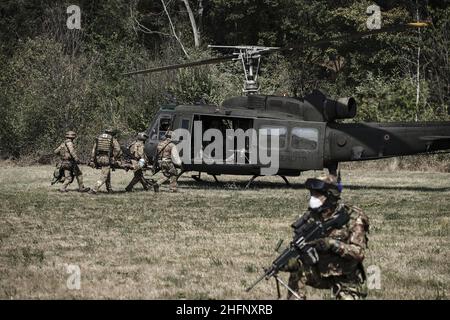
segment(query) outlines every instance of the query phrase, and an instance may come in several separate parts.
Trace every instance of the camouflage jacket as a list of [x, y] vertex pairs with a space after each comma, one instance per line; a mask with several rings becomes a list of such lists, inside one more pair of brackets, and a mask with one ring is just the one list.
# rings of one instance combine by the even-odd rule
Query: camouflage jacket
[[138, 160], [142, 158], [146, 160], [147, 162], [147, 158], [144, 149], [144, 142], [140, 140], [136, 140], [131, 144], [129, 148], [130, 154], [133, 158], [134, 160]]
[[159, 143], [157, 147], [158, 157], [159, 160], [171, 160], [172, 156], [172, 150], [175, 146], [171, 139], [165, 139]]
[[[304, 267], [310, 268], [309, 272], [313, 272], [323, 277], [349, 275], [354, 273], [357, 269], [362, 268], [362, 263], [368, 243], [367, 235], [369, 231], [369, 219], [360, 208], [353, 206], [348, 206], [343, 204], [339, 204], [335, 211], [336, 214], [342, 207], [348, 212], [350, 219], [346, 225], [338, 229], [331, 229], [327, 237], [339, 241], [339, 247], [325, 252], [319, 252], [319, 261], [316, 265]], [[309, 215], [309, 219], [313, 219], [308, 211], [305, 215]]]
[[55, 154], [60, 156], [61, 160], [66, 161], [73, 161], [78, 162], [79, 160], [78, 156], [76, 152], [74, 143], [73, 143], [72, 139], [67, 139], [57, 147], [54, 151]]

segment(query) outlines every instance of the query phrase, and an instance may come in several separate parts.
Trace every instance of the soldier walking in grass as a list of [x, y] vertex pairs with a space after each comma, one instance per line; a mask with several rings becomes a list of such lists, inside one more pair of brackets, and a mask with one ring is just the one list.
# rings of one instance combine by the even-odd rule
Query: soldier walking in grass
[[167, 131], [166, 135], [164, 140], [159, 143], [157, 147], [157, 161], [163, 175], [164, 176], [160, 179], [153, 185], [155, 192], [159, 192], [159, 186], [168, 181], [170, 181], [169, 188], [170, 192], [177, 192], [177, 171], [176, 166], [181, 167], [181, 161], [175, 144], [173, 143], [172, 139], [173, 131]]
[[[337, 184], [335, 176], [329, 175], [314, 179], [307, 179], [305, 186], [310, 192], [309, 209], [303, 216], [304, 222], [317, 221], [324, 222], [343, 210], [347, 212], [350, 218], [346, 225], [338, 229], [331, 229], [325, 237], [312, 242], [318, 254], [318, 263], [311, 265], [307, 265], [296, 259], [292, 259], [283, 270], [290, 272], [289, 287], [305, 299], [302, 288], [306, 285], [321, 289], [331, 289], [332, 293], [336, 299], [353, 300], [364, 298], [367, 294], [365, 269], [362, 264], [367, 246], [367, 234], [369, 230], [369, 220], [360, 208], [346, 205], [340, 202], [341, 187]], [[288, 291], [288, 299], [292, 297], [292, 293]]]
[[91, 166], [101, 170], [101, 175], [94, 188], [90, 190], [89, 194], [97, 194], [97, 193], [102, 185], [105, 184], [107, 189], [108, 193], [112, 193], [111, 180], [111, 170], [115, 168], [119, 163], [119, 159], [122, 153], [120, 145], [114, 136], [116, 131], [111, 128], [106, 128], [104, 132], [97, 137], [94, 144], [91, 155]]
[[74, 139], [76, 138], [76, 133], [73, 131], [68, 131], [65, 135], [66, 140], [57, 147], [53, 152], [61, 157], [60, 171], [63, 171], [64, 179], [63, 186], [58, 190], [61, 192], [67, 192], [67, 186], [73, 182], [74, 176], [77, 180], [80, 193], [89, 191], [89, 188], [84, 187], [82, 173], [79, 167], [80, 160], [75, 149]]
[[134, 173], [133, 179], [131, 181], [125, 189], [127, 192], [131, 192], [133, 188], [137, 183], [141, 183], [144, 190], [148, 190], [148, 181], [144, 177], [143, 168], [148, 164], [148, 160], [144, 150], [145, 141], [147, 140], [148, 136], [145, 132], [140, 132], [135, 141], [133, 141], [129, 147], [129, 150], [131, 158], [131, 162]]

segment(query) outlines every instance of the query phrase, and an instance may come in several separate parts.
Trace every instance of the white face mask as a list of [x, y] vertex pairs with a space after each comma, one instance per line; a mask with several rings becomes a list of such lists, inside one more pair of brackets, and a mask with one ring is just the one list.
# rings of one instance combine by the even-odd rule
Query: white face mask
[[316, 209], [322, 206], [323, 204], [323, 203], [320, 199], [313, 196], [311, 196], [309, 202], [309, 207], [312, 209]]

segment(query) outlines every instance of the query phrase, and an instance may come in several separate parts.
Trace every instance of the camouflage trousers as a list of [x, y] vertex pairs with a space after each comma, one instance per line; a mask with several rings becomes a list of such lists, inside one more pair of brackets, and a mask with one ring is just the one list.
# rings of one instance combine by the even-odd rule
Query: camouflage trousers
[[83, 190], [84, 189], [83, 178], [82, 173], [77, 164], [69, 167], [65, 166], [61, 167], [64, 169], [64, 181], [62, 186], [60, 190], [63, 191], [67, 190], [68, 185], [72, 183], [74, 179], [74, 176], [76, 179], [78, 184], [79, 190]]
[[[306, 299], [304, 292], [305, 286], [310, 286], [319, 289], [330, 289], [333, 297], [338, 300], [357, 300], [364, 299], [367, 295], [367, 286], [364, 273], [358, 269], [352, 274], [336, 276], [329, 276], [325, 277], [316, 272], [313, 267], [304, 268], [299, 262], [290, 262], [288, 267], [283, 270], [290, 272], [288, 283], [288, 285], [294, 292], [299, 293], [300, 297]], [[288, 291], [287, 299], [292, 299], [293, 297], [292, 293]]]
[[101, 174], [99, 180], [97, 181], [95, 186], [94, 189], [95, 192], [98, 192], [100, 188], [104, 183], [106, 186], [107, 191], [112, 191], [111, 182], [111, 167], [109, 166], [101, 166]]
[[134, 170], [134, 174], [133, 178], [130, 182], [126, 188], [127, 191], [131, 191], [133, 188], [137, 183], [141, 183], [143, 187], [144, 190], [148, 190], [148, 182], [145, 180], [143, 171], [139, 168]]
[[160, 164], [161, 170], [163, 177], [156, 182], [158, 186], [159, 186], [168, 181], [170, 181], [170, 190], [172, 191], [176, 191], [177, 189], [177, 170], [171, 160], [162, 160]]

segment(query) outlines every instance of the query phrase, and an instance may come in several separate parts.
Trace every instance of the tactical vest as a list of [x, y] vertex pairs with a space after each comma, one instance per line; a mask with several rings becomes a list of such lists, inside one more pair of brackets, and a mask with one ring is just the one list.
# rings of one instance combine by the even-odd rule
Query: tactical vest
[[96, 156], [104, 156], [106, 155], [111, 157], [112, 155], [113, 147], [112, 142], [113, 144], [113, 139], [111, 135], [105, 133], [100, 135], [97, 139]]

